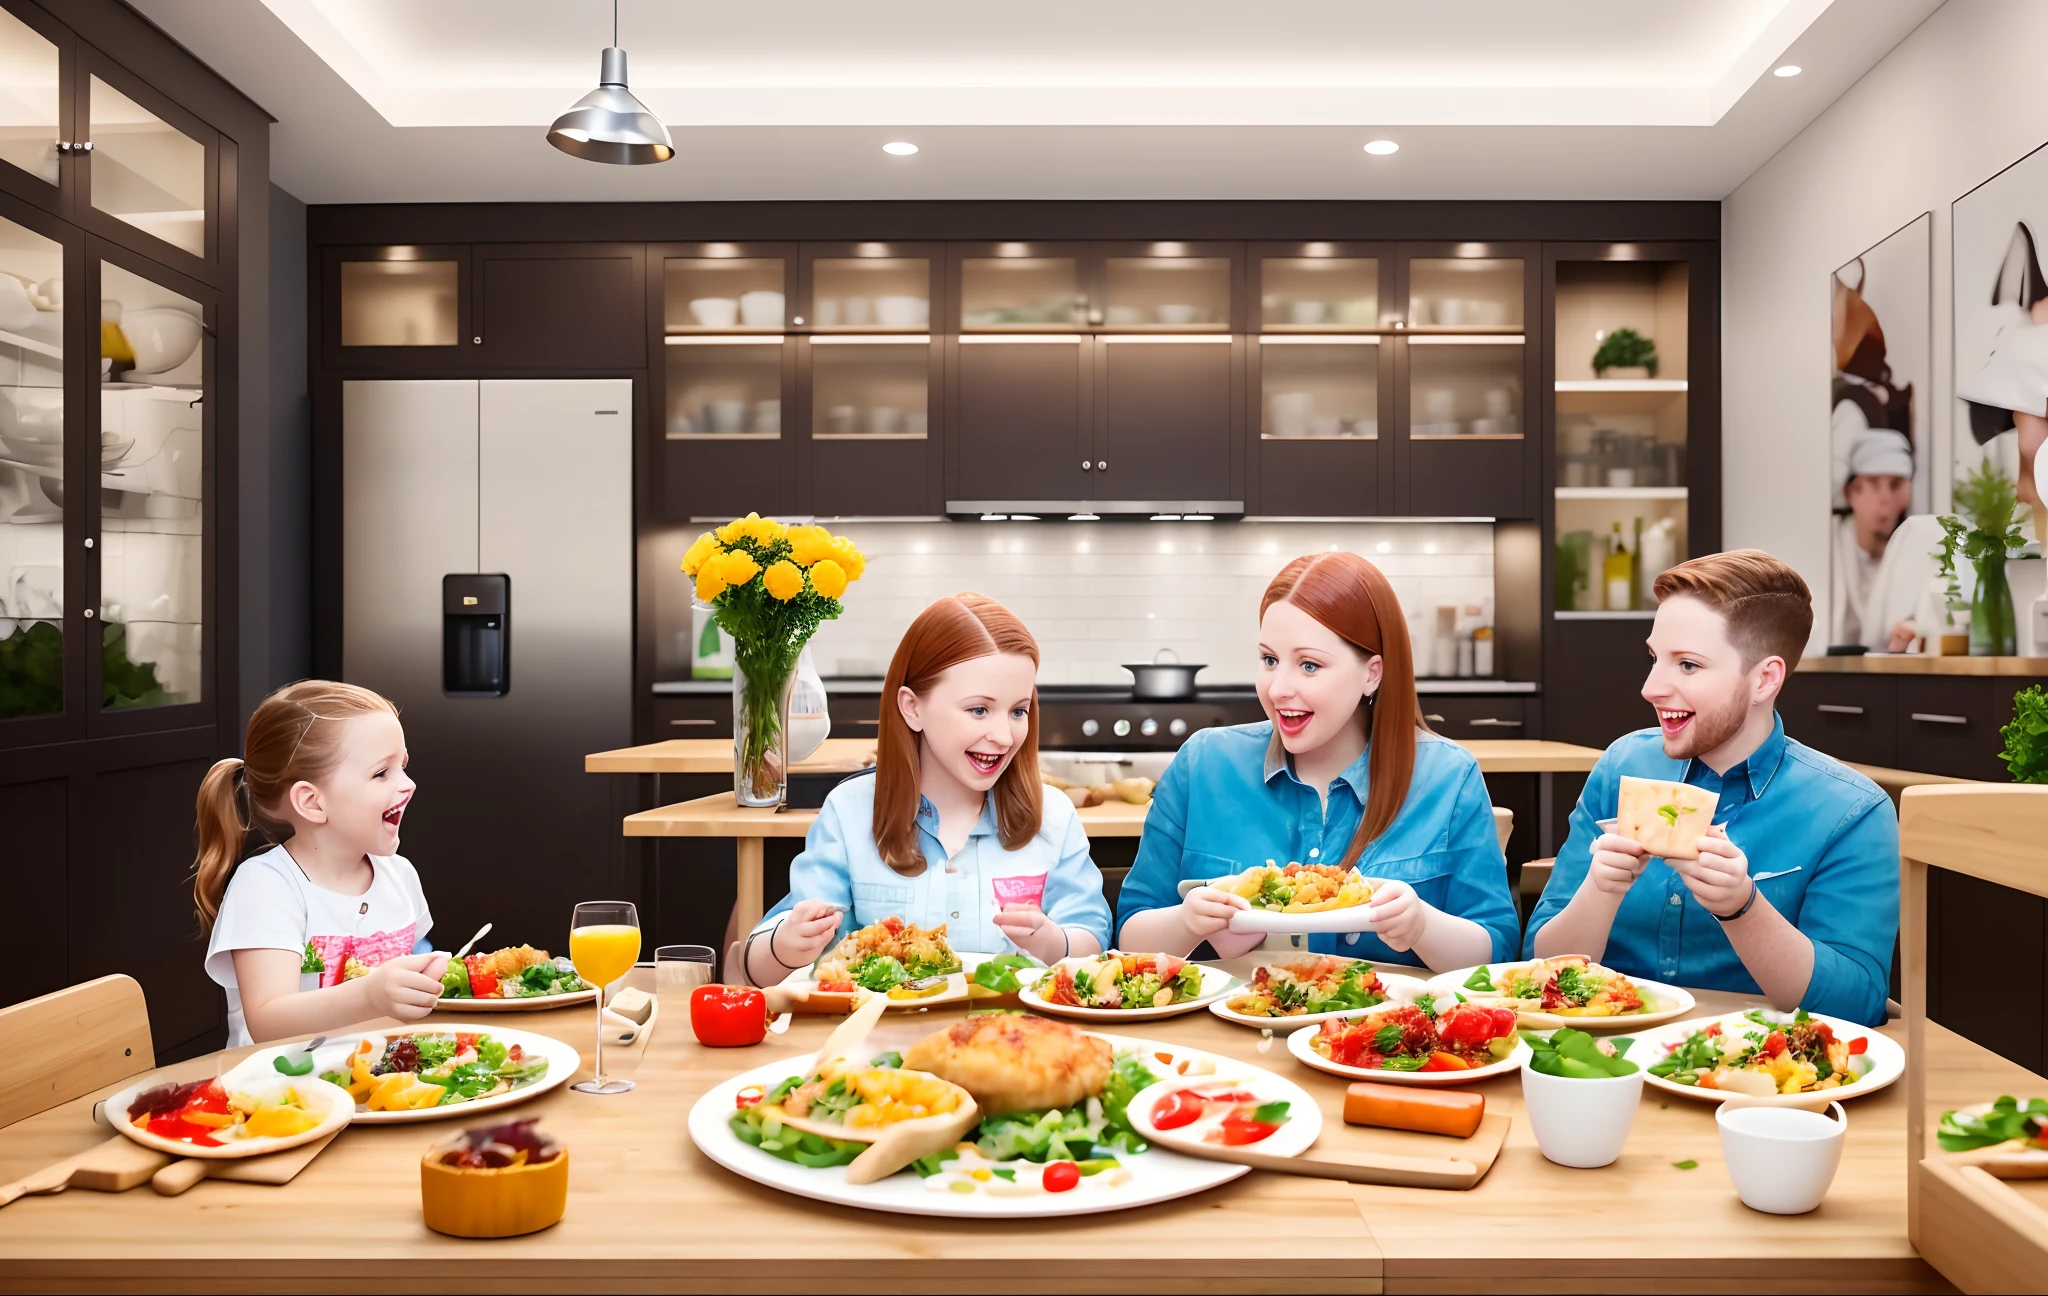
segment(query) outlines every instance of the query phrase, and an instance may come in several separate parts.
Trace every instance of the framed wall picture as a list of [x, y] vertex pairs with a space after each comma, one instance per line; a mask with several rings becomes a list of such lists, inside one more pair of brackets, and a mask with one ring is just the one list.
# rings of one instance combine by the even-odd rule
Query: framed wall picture
[[1925, 213], [1832, 273], [1830, 453], [1831, 577], [1828, 641], [1831, 645], [1861, 645], [1873, 651], [1901, 651], [1917, 635], [1913, 621], [1934, 566], [1928, 555], [1941, 533], [1932, 516], [1934, 463], [1926, 406], [1932, 367], [1931, 213]]
[[1952, 207], [1955, 418], [1952, 482], [1959, 487], [1986, 463], [2015, 481], [2021, 502], [2017, 520], [2038, 539], [2041, 501], [2032, 476], [2035, 453], [2048, 436], [2048, 279], [2042, 262], [2048, 251], [2048, 145], [2029, 154], [1957, 199]]

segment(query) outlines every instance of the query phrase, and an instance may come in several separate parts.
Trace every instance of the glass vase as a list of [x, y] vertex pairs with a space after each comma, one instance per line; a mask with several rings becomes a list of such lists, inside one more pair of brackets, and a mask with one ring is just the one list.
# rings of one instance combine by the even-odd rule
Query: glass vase
[[2016, 614], [2003, 551], [1999, 550], [1972, 560], [1975, 578], [1970, 607], [1969, 654], [1975, 656], [2017, 656]]
[[737, 804], [744, 807], [780, 807], [785, 800], [789, 757], [789, 704], [801, 645], [764, 651], [735, 644], [733, 682], [734, 783]]

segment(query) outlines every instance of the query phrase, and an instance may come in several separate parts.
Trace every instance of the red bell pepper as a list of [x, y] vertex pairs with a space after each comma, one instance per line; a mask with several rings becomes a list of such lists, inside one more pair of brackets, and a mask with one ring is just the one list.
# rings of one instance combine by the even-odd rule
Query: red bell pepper
[[700, 1043], [714, 1047], [749, 1046], [763, 1042], [767, 1026], [766, 998], [759, 989], [749, 986], [710, 984], [697, 987], [690, 995], [690, 1013], [692, 1029]]
[[471, 954], [464, 959], [469, 976], [472, 998], [490, 998], [496, 995], [500, 979], [484, 965], [489, 955]]

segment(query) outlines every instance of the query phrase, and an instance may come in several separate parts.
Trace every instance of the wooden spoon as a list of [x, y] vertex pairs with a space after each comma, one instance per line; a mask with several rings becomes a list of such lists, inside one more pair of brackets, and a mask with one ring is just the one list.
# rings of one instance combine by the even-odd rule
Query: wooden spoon
[[1286, 1156], [1245, 1148], [1202, 1142], [1157, 1140], [1154, 1145], [1183, 1156], [1242, 1165], [1270, 1172], [1359, 1183], [1440, 1188], [1470, 1187], [1482, 1177], [1485, 1168], [1461, 1157], [1436, 1158], [1386, 1154], [1325, 1152], [1314, 1155]]

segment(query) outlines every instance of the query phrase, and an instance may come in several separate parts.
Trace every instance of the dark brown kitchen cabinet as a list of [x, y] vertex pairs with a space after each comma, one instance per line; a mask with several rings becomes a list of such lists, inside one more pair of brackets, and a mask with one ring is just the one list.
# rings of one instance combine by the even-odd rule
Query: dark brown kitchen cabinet
[[643, 325], [645, 281], [642, 244], [546, 244], [542, 245], [480, 245], [473, 249], [475, 284], [471, 363], [492, 368], [519, 368], [540, 371], [579, 369], [619, 370], [644, 368], [648, 336]]
[[1233, 488], [1240, 341], [1229, 337], [1106, 335], [1093, 339], [1097, 370], [1094, 451], [1090, 499], [1098, 501], [1184, 503], [1206, 506], [1205, 511], [1238, 511], [1243, 490]]
[[319, 330], [322, 359], [329, 368], [340, 370], [375, 370], [402, 374], [452, 371], [473, 363], [473, 325], [471, 249], [468, 245], [392, 245], [322, 249]]
[[1649, 619], [1552, 621], [1545, 643], [1545, 737], [1603, 750], [1618, 737], [1656, 723], [1653, 710], [1639, 693], [1650, 666], [1645, 641], [1652, 625]]
[[1910, 769], [1955, 777], [2004, 782], [2011, 778], [1999, 754], [2003, 746], [1998, 730], [2010, 720], [2015, 681], [1996, 677], [1934, 677], [1908, 676], [1897, 678], [1896, 727], [1898, 752]]
[[1538, 511], [1538, 348], [1530, 344], [1531, 322], [1538, 318], [1539, 282], [1534, 244], [1462, 243], [1399, 245], [1389, 288], [1405, 308], [1393, 323], [1401, 338], [1395, 361], [1395, 511], [1413, 516], [1479, 516], [1506, 519], [1533, 518]]
[[1079, 334], [1033, 336], [963, 335], [956, 340], [947, 390], [951, 450], [946, 509], [983, 502], [1079, 501], [1090, 494], [1094, 447], [1090, 420], [1092, 377], [1090, 344]]
[[1778, 707], [1787, 735], [1840, 761], [1886, 767], [1900, 767], [1900, 748], [1896, 713], [1898, 679], [1894, 676], [1795, 672], [1788, 678], [1779, 698]]
[[647, 318], [664, 352], [649, 363], [650, 403], [660, 430], [661, 515], [675, 523], [722, 519], [752, 511], [768, 514], [794, 512], [797, 493], [792, 414], [798, 402], [798, 348], [789, 334], [789, 298], [798, 252], [795, 244], [658, 244], [647, 248]]
[[1391, 427], [1393, 344], [1374, 336], [1311, 336], [1266, 333], [1249, 346], [1247, 441], [1252, 448], [1248, 468], [1248, 510], [1266, 516], [1360, 517], [1385, 515], [1391, 511], [1393, 438], [1380, 430]]
[[1479, 739], [1508, 739], [1534, 736], [1533, 699], [1527, 695], [1426, 694], [1419, 697], [1424, 719], [1436, 733], [1458, 740]]

